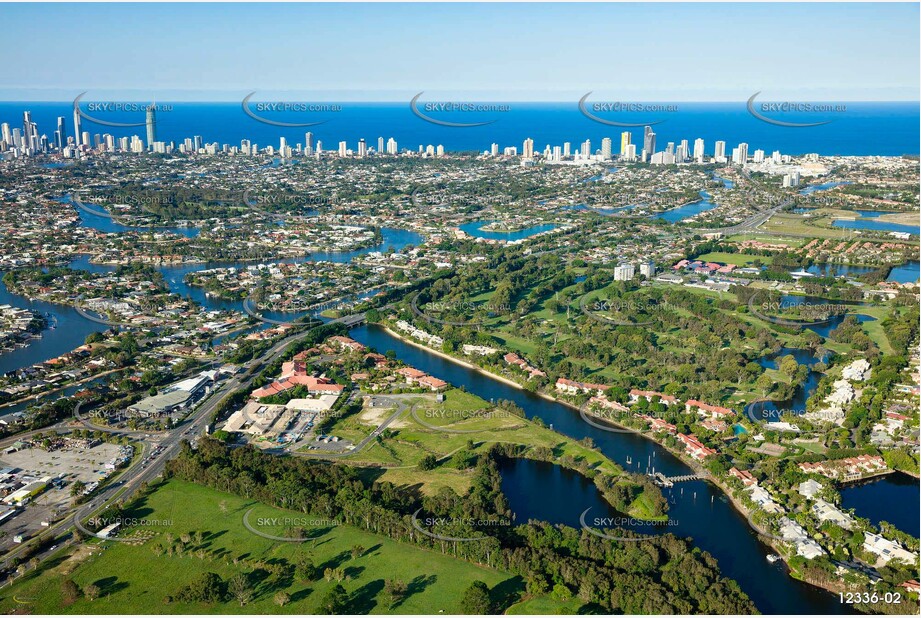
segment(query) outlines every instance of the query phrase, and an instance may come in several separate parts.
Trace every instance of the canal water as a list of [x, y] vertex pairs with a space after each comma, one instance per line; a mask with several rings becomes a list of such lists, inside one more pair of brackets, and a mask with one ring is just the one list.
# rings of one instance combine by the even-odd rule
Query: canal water
[[[715, 208], [718, 205], [712, 201], [712, 195], [706, 191], [700, 191], [699, 195], [701, 199], [667, 211], [653, 215], [650, 217], [662, 219], [671, 223], [675, 223]], [[724, 187], [730, 189], [734, 187], [734, 182], [715, 175], [713, 175], [713, 179], [722, 182]]]
[[[882, 266], [870, 266], [824, 263], [810, 265], [805, 271], [818, 276], [855, 277], [879, 270]], [[910, 260], [902, 264], [892, 267], [886, 280], [901, 283], [917, 283], [921, 274], [921, 263], [917, 260]]]
[[827, 182], [825, 183], [809, 186], [799, 191], [800, 195], [808, 195], [820, 191], [828, 190], [836, 187], [850, 184], [852, 183], [846, 182]]
[[[760, 358], [757, 362], [763, 368], [777, 369], [779, 361], [783, 356], [792, 355], [800, 365], [808, 366], [809, 370], [805, 379], [795, 390], [791, 398], [784, 401], [769, 400], [751, 403], [746, 410], [746, 414], [751, 418], [777, 423], [784, 412], [800, 415], [805, 413], [807, 400], [815, 391], [823, 374], [812, 370], [812, 366], [821, 361], [827, 362], [828, 358], [816, 358], [808, 350], [784, 347], [777, 353]], [[782, 295], [780, 303], [784, 308], [808, 303], [819, 306], [840, 304], [845, 305], [862, 306], [866, 303], [856, 302], [835, 301], [813, 297], [790, 295]], [[825, 338], [844, 321], [847, 315], [834, 315], [820, 324], [812, 325], [806, 328]], [[862, 314], [855, 314], [859, 324], [877, 320], [874, 317]]]
[[33, 340], [28, 346], [0, 354], [0, 374], [4, 374], [58, 357], [83, 344], [87, 335], [94, 332], [107, 330], [105, 326], [87, 320], [74, 309], [70, 307], [27, 298], [9, 291], [4, 283], [0, 282], [0, 305], [8, 304], [18, 308], [30, 310], [47, 316], [50, 326], [40, 333], [41, 339]]
[[[919, 480], [902, 473], [893, 473], [880, 479], [862, 483], [848, 485], [840, 490], [843, 508], [854, 508], [857, 515], [869, 519], [875, 526], [881, 521], [886, 521], [903, 531], [917, 538], [921, 533], [917, 508], [921, 501], [921, 486]], [[905, 508], [909, 504], [914, 508]]]
[[770, 422], [780, 421], [783, 414], [788, 413], [799, 415], [804, 414], [806, 409], [806, 402], [818, 386], [822, 374], [811, 369], [812, 365], [824, 360], [816, 357], [807, 350], [796, 348], [788, 348], [784, 347], [777, 353], [758, 359], [758, 364], [764, 368], [777, 369], [781, 358], [791, 354], [800, 365], [806, 365], [809, 369], [806, 378], [795, 390], [791, 398], [784, 401], [770, 401], [756, 402], [749, 405], [746, 412], [749, 417]]
[[852, 220], [842, 219], [837, 219], [833, 221], [833, 226], [838, 228], [849, 229], [878, 231], [891, 232], [904, 232], [918, 237], [921, 232], [921, 228], [907, 225], [875, 220], [876, 219], [856, 219]]
[[543, 224], [532, 226], [518, 230], [508, 232], [484, 230], [481, 228], [496, 222], [492, 220], [482, 220], [465, 223], [458, 228], [473, 237], [510, 242], [526, 239], [537, 234], [555, 229], [557, 226], [553, 224]]
[[[836, 596], [790, 578], [780, 563], [772, 565], [764, 559], [771, 549], [759, 541], [743, 516], [734, 509], [719, 490], [702, 480], [678, 484], [664, 493], [672, 502], [669, 516], [678, 524], [667, 529], [679, 537], [691, 537], [695, 545], [712, 554], [718, 561], [722, 572], [737, 581], [762, 613], [817, 614], [852, 613], [852, 609], [839, 603]], [[508, 399], [522, 407], [529, 418], [539, 417], [557, 431], [578, 440], [590, 437], [604, 454], [627, 469], [639, 472], [655, 469], [669, 476], [688, 474], [691, 470], [679, 460], [651, 441], [634, 434], [612, 433], [587, 425], [574, 410], [526, 391], [509, 386], [490, 377], [447, 360], [392, 336], [379, 326], [367, 325], [352, 330], [352, 337], [381, 352], [393, 350], [400, 360], [488, 400]], [[513, 470], [506, 469], [507, 478], [502, 487], [520, 487], [509, 498], [520, 522], [532, 517], [556, 523], [572, 524], [586, 508], [598, 506], [597, 498], [585, 497], [593, 491], [584, 485], [573, 488], [563, 487], [568, 476], [551, 466], [517, 464]], [[539, 500], [524, 498], [525, 494], [539, 496]]]
[[887, 280], [902, 283], [917, 283], [921, 277], [921, 263], [917, 260], [913, 260], [899, 266], [893, 267]]

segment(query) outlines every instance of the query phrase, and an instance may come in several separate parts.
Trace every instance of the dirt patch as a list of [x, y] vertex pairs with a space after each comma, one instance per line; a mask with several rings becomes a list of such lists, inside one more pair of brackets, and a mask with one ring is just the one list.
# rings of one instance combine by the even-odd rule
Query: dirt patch
[[[365, 408], [357, 419], [363, 424], [374, 427], [378, 427], [395, 412], [395, 408]], [[403, 428], [409, 425], [403, 416], [393, 421], [388, 427], [393, 428]]]
[[72, 554], [60, 564], [53, 569], [64, 576], [70, 575], [78, 566], [100, 551], [99, 547], [96, 547], [84, 544], [80, 544]]

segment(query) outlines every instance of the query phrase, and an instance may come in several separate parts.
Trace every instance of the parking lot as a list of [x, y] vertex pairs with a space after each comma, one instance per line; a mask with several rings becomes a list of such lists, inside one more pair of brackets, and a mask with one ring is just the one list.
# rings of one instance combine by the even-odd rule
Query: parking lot
[[100, 480], [106, 472], [105, 463], [117, 457], [119, 450], [119, 445], [101, 443], [90, 448], [70, 447], [49, 452], [39, 448], [33, 448], [0, 455], [0, 468], [12, 467], [20, 470], [19, 474], [27, 474], [38, 477], [50, 476], [55, 477], [62, 475], [68, 484], [77, 481], [88, 483]]

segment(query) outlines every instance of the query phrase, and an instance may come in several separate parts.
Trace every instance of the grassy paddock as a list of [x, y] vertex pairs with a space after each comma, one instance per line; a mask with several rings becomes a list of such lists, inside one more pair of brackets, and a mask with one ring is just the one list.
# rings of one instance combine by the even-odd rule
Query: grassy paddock
[[727, 264], [733, 264], [741, 267], [752, 264], [756, 260], [760, 260], [762, 264], [767, 265], [773, 261], [773, 256], [761, 256], [742, 253], [710, 252], [700, 256], [696, 259], [707, 262], [717, 262]]
[[[145, 527], [156, 534], [152, 540], [139, 544], [95, 541], [59, 555], [1, 592], [0, 611], [42, 614], [180, 614], [222, 613], [245, 614], [318, 613], [321, 600], [337, 581], [326, 582], [321, 573], [326, 567], [343, 568], [349, 579], [342, 583], [349, 595], [348, 613], [462, 614], [461, 599], [466, 588], [476, 579], [505, 591], [521, 589], [521, 581], [508, 574], [378, 536], [351, 526], [323, 523], [324, 518], [278, 509], [191, 483], [171, 479], [133, 507], [127, 516], [161, 523]], [[268, 576], [255, 583], [253, 599], [243, 607], [235, 600], [215, 604], [164, 602], [197, 576], [214, 571], [225, 580], [250, 569], [243, 561], [290, 562], [302, 551], [309, 551], [321, 574], [317, 581], [301, 582], [294, 578]], [[260, 530], [259, 518], [296, 518], [318, 523], [305, 526], [312, 538], [304, 543], [272, 541], [253, 534], [243, 526], [243, 515], [252, 508], [249, 522]], [[154, 546], [165, 544], [167, 533], [176, 538], [197, 531], [204, 533], [201, 545], [190, 542], [182, 555], [155, 555]], [[82, 590], [91, 585], [99, 587], [100, 597], [91, 601], [84, 597], [69, 605], [62, 599], [62, 580], [72, 578]], [[413, 592], [394, 608], [383, 590], [385, 579], [400, 578]], [[281, 608], [273, 599], [278, 590], [290, 594], [291, 602]], [[286, 536], [285, 525], [264, 526], [268, 534]], [[355, 544], [366, 549], [363, 555], [352, 560], [350, 553]]]

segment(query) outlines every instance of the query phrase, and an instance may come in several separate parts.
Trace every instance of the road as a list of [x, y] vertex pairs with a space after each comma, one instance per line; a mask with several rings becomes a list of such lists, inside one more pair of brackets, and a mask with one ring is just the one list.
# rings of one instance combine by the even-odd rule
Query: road
[[[407, 408], [407, 405], [400, 400], [404, 396], [396, 395], [373, 395], [377, 399], [382, 399], [394, 404], [398, 409], [386, 419], [375, 429], [367, 436], [355, 445], [353, 449], [341, 452], [331, 453], [320, 451], [291, 451], [290, 454], [324, 459], [330, 458], [333, 459], [350, 456], [359, 452], [369, 443], [374, 440], [385, 431], [387, 427], [400, 417]], [[404, 398], [418, 398], [419, 395], [408, 395]]]
[[749, 233], [756, 232], [757, 228], [793, 201], [791, 200], [773, 208], [764, 211], [760, 211], [748, 219], [736, 225], [723, 228], [703, 229], [697, 230], [701, 233], [722, 233], [726, 235], [730, 235], [742, 233]]
[[[249, 386], [258, 375], [254, 368], [270, 364], [279, 358], [290, 344], [306, 336], [310, 330], [288, 336], [278, 341], [262, 355], [244, 364], [242, 373], [231, 377], [216, 390], [175, 429], [167, 433], [162, 433], [156, 452], [152, 451], [153, 445], [145, 433], [145, 439], [141, 440], [142, 454], [112, 482], [106, 485], [86, 504], [77, 509], [73, 516], [69, 516], [52, 525], [42, 536], [50, 534], [49, 538], [63, 536], [74, 527], [85, 530], [79, 522], [104, 509], [124, 495], [129, 495], [144, 483], [152, 481], [161, 474], [168, 460], [176, 455], [182, 441], [202, 434], [210, 418], [224, 398], [235, 390]], [[61, 434], [72, 429], [62, 422], [46, 428], [9, 437], [0, 443], [13, 442], [38, 432], [57, 431]], [[29, 544], [25, 544], [12, 549], [5, 557], [6, 561], [23, 556]], [[47, 558], [54, 550], [50, 549], [33, 555], [40, 560]], [[115, 433], [125, 433], [105, 426], [92, 426], [97, 430]], [[340, 320], [347, 323], [359, 316], [346, 316]], [[134, 435], [146, 432], [129, 432]]]

